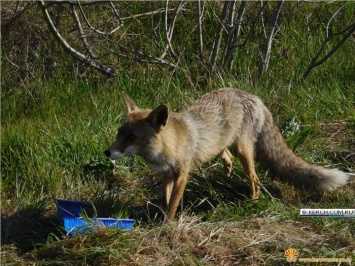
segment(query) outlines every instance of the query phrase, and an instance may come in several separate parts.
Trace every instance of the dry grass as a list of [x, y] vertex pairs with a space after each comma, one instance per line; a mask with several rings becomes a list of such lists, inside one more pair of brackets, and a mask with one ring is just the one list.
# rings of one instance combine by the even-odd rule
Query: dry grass
[[57, 241], [46, 245], [31, 253], [19, 258], [15, 248], [9, 246], [1, 252], [2, 257], [12, 265], [58, 265], [62, 264], [71, 265], [286, 265], [284, 254], [285, 250], [291, 247], [298, 249], [299, 257], [349, 257], [355, 253], [355, 242], [347, 230], [332, 232], [326, 228], [319, 229], [305, 222], [264, 218], [256, 218], [240, 221], [203, 222], [199, 217], [182, 215], [178, 220], [158, 226], [154, 226], [150, 229], [138, 226], [133, 231], [127, 232], [122, 232], [115, 230], [106, 230], [90, 235], [81, 235]]
[[[169, 265], [182, 264], [189, 265], [189, 259], [198, 259], [199, 263], [204, 263], [214, 265], [278, 265], [284, 261], [283, 253], [289, 247], [308, 248], [300, 251], [300, 255], [304, 257], [315, 254], [326, 256], [327, 248], [322, 252], [320, 247], [333, 247], [335, 239], [330, 238], [321, 232], [317, 232], [310, 226], [298, 221], [281, 221], [268, 218], [257, 218], [239, 222], [200, 222], [197, 217], [182, 216], [179, 221], [163, 225], [159, 230], [155, 229], [144, 233], [137, 253], [132, 256], [134, 265]], [[350, 235], [342, 235], [340, 231], [336, 236], [341, 237], [338, 256], [342, 256], [347, 252], [355, 252], [355, 244]]]

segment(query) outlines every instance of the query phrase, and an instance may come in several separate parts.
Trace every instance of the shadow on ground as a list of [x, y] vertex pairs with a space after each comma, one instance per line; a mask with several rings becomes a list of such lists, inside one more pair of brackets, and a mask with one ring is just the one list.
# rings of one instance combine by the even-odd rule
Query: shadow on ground
[[45, 243], [50, 235], [59, 237], [66, 233], [62, 230], [62, 224], [55, 214], [49, 215], [45, 213], [46, 210], [41, 206], [33, 205], [20, 210], [9, 216], [1, 216], [1, 245], [14, 245], [18, 249], [20, 253], [25, 253], [34, 249], [37, 245]]

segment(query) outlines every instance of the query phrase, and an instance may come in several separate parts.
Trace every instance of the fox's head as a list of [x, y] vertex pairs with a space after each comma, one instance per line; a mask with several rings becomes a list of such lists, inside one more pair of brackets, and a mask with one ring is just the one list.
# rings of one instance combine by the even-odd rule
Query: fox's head
[[106, 156], [113, 160], [132, 155], [140, 155], [144, 157], [144, 153], [149, 153], [156, 144], [159, 134], [167, 123], [169, 112], [168, 105], [161, 105], [153, 110], [145, 109], [140, 109], [137, 105], [126, 93], [122, 92], [123, 101], [126, 108], [126, 122], [119, 128], [116, 141], [104, 152]]

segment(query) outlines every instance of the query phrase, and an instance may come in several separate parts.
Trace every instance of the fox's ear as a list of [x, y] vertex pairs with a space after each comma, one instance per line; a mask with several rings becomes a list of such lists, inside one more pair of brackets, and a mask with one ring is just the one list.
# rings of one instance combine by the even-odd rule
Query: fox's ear
[[160, 105], [153, 110], [148, 116], [148, 120], [152, 126], [156, 131], [160, 131], [166, 124], [168, 119], [169, 114], [169, 110], [168, 106], [163, 104], [164, 105]]
[[123, 101], [123, 102], [126, 108], [126, 112], [129, 113], [133, 112], [134, 111], [140, 111], [140, 109], [136, 103], [124, 92], [121, 93]]

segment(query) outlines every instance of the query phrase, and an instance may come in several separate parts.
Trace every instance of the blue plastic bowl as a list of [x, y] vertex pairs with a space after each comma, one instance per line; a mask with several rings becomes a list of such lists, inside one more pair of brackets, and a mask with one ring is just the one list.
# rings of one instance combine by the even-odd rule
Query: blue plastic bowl
[[64, 224], [64, 228], [69, 234], [73, 235], [78, 234], [93, 233], [109, 227], [111, 228], [115, 228], [127, 230], [131, 230], [134, 223], [136, 219], [127, 219], [105, 218], [85, 218], [67, 217], [63, 217]]
[[79, 217], [83, 215], [81, 214], [85, 214], [87, 216], [92, 216], [94, 212], [93, 211], [93, 205], [88, 202], [79, 201], [71, 200], [56, 199], [57, 207], [57, 215], [59, 218], [70, 217]]

